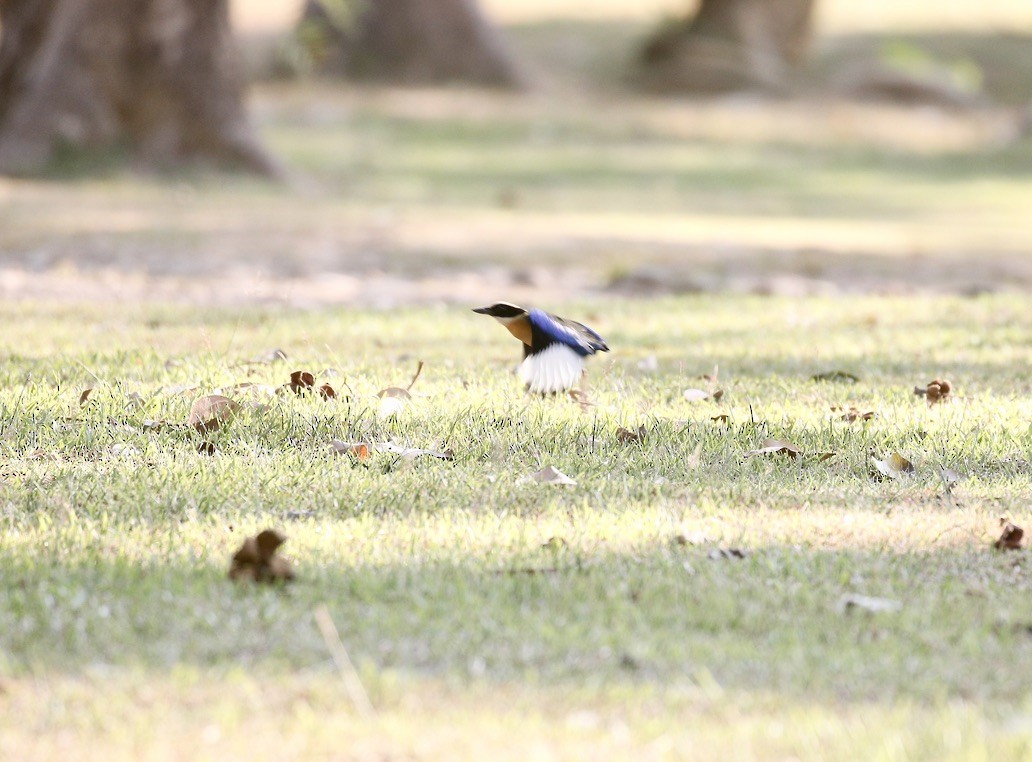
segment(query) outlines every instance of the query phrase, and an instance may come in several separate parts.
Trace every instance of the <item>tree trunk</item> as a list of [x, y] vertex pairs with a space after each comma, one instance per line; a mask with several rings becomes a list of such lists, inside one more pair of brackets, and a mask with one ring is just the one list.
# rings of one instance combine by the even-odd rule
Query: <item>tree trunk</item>
[[302, 16], [300, 31], [302, 40], [308, 43], [317, 70], [323, 73], [409, 85], [461, 82], [497, 87], [519, 87], [522, 83], [522, 78], [513, 63], [499, 33], [482, 15], [475, 0], [308, 0]]
[[695, 15], [665, 25], [646, 45], [642, 52], [645, 84], [653, 89], [671, 91], [716, 92], [755, 88], [778, 90], [786, 88], [790, 67], [804, 59], [811, 35], [816, 0], [702, 0]]
[[167, 164], [202, 159], [265, 173], [274, 173], [277, 167], [257, 142], [246, 115], [242, 100], [243, 80], [229, 30], [228, 0], [0, 0], [0, 172], [22, 174], [43, 170], [61, 149], [103, 149], [125, 143], [146, 163]]

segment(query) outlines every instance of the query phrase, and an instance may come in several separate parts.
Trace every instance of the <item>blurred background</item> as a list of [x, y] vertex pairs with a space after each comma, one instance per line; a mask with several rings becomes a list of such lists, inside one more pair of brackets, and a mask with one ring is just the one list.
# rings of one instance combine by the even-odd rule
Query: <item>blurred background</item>
[[970, 294], [1032, 287], [1032, 3], [1028, 0], [703, 0], [375, 0], [81, 0], [0, 0], [0, 294], [3, 298], [394, 306], [407, 303], [524, 300], [543, 304], [590, 297], [705, 292], [799, 294], [946, 292]]

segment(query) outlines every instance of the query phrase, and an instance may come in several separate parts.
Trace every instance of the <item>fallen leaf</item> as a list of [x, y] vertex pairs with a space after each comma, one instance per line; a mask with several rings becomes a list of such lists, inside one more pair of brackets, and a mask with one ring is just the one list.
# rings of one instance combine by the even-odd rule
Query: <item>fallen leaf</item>
[[217, 431], [230, 421], [239, 407], [237, 403], [227, 397], [219, 395], [209, 395], [196, 399], [191, 408], [187, 423], [201, 433], [211, 433]]
[[877, 416], [874, 411], [866, 411], [862, 412], [856, 408], [851, 407], [840, 416], [840, 419], [850, 423], [857, 421], [867, 422]]
[[951, 385], [949, 381], [944, 379], [936, 379], [928, 383], [925, 396], [929, 405], [937, 404], [948, 400], [951, 392]]
[[685, 390], [683, 394], [685, 400], [689, 402], [696, 402], [706, 400], [711, 396], [710, 393], [700, 389], [691, 388]]
[[640, 425], [636, 430], [632, 430], [622, 427], [618, 427], [616, 434], [617, 441], [623, 444], [627, 444], [638, 443], [644, 440], [646, 433], [646, 429], [644, 425]]
[[940, 379], [935, 379], [924, 386], [915, 386], [914, 391], [915, 396], [924, 396], [928, 404], [932, 405], [949, 400], [952, 389], [952, 385], [948, 380]]
[[407, 386], [403, 388], [395, 386], [383, 388], [376, 394], [381, 400], [386, 399], [392, 399], [407, 400], [411, 398], [410, 390], [420, 376], [424, 367], [424, 363], [421, 359], [418, 363], [417, 368], [412, 378]]
[[710, 396], [714, 401], [719, 402], [726, 392], [722, 389], [718, 389], [712, 392]]
[[406, 403], [411, 397], [407, 390], [399, 387], [390, 387], [378, 393], [380, 400], [378, 408], [378, 415], [382, 418], [386, 418], [399, 414], [404, 408]]
[[795, 458], [802, 453], [801, 448], [787, 441], [775, 439], [765, 439], [760, 448], [745, 452], [746, 456], [763, 455], [786, 454], [793, 458]]
[[730, 419], [730, 415], [725, 413], [710, 417], [711, 421], [715, 422], [724, 423], [728, 423]]
[[78, 403], [81, 408], [84, 404], [85, 405], [94, 389], [90, 387], [83, 390], [80, 395]]
[[296, 394], [301, 394], [312, 389], [314, 385], [314, 375], [306, 371], [295, 371], [290, 374], [289, 388]]
[[388, 442], [378, 443], [358, 443], [344, 442], [340, 440], [332, 440], [329, 446], [335, 453], [352, 455], [361, 460], [369, 457], [371, 452], [384, 452], [394, 454], [410, 460], [424, 456], [444, 460], [454, 460], [454, 453], [451, 449], [440, 451], [431, 449], [407, 447]]
[[239, 550], [232, 556], [229, 578], [235, 581], [249, 581], [261, 583], [286, 582], [293, 580], [295, 575], [289, 561], [276, 553], [285, 540], [285, 536], [276, 530], [266, 529], [255, 537], [246, 537]]
[[816, 374], [810, 377], [814, 381], [856, 383], [861, 380], [857, 375], [841, 370], [833, 370]]
[[746, 558], [748, 554], [746, 551], [736, 548], [720, 548], [712, 550], [708, 555], [709, 560], [740, 560]]
[[216, 446], [212, 442], [205, 440], [198, 444], [198, 450], [199, 454], [210, 456], [214, 456], [216, 453]]
[[902, 610], [902, 604], [894, 600], [867, 596], [856, 594], [846, 594], [838, 601], [838, 610], [842, 613], [849, 613], [856, 610], [862, 610], [874, 613], [887, 613]]
[[1002, 533], [999, 539], [995, 542], [993, 547], [998, 550], [1020, 550], [1022, 546], [1023, 536], [1023, 529], [1009, 521], [1005, 517], [1001, 517], [1000, 522], [1002, 529]]
[[577, 482], [551, 466], [547, 466], [531, 475], [531, 480], [541, 483], [547, 484], [570, 485], [576, 486]]
[[331, 385], [325, 383], [320, 386], [318, 390], [323, 399], [328, 400], [337, 398], [337, 393]]
[[826, 452], [817, 453], [816, 456], [818, 462], [824, 462], [836, 456], [838, 453], [830, 451], [824, 451]]
[[334, 440], [330, 442], [330, 448], [338, 454], [344, 454], [352, 456], [359, 460], [364, 460], [370, 457], [370, 446], [365, 443], [354, 443], [344, 442], [340, 440]]
[[912, 462], [897, 452], [893, 452], [889, 457], [884, 460], [880, 460], [872, 456], [872, 461], [879, 474], [891, 479], [897, 479], [904, 475], [913, 473], [917, 470]]
[[398, 414], [404, 407], [407, 401], [411, 399], [410, 390], [419, 377], [424, 367], [424, 363], [421, 359], [412, 378], [406, 387], [388, 387], [379, 391], [377, 395], [380, 399], [379, 412], [380, 417], [388, 417]]

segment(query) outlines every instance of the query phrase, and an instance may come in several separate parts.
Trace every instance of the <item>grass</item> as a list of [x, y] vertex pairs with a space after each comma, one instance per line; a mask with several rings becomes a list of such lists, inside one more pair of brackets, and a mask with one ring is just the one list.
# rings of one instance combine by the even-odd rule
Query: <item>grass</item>
[[[258, 114], [269, 144], [298, 172], [298, 185], [283, 187], [198, 175], [162, 184], [121, 172], [61, 182], [0, 182], [0, 241], [11, 269], [56, 276], [68, 271], [70, 294], [90, 291], [143, 301], [161, 294], [229, 304], [253, 299], [251, 287], [272, 300], [328, 302], [406, 301], [392, 292], [316, 288], [322, 275], [394, 275], [447, 281], [445, 288], [419, 298], [477, 299], [477, 294], [514, 287], [513, 279], [491, 274], [545, 268], [570, 273], [547, 299], [609, 287], [615, 270], [659, 271], [662, 281], [678, 289], [778, 291], [777, 274], [802, 275], [816, 292], [828, 285], [844, 290], [963, 290], [1028, 288], [1032, 274], [1026, 253], [1032, 240], [1028, 219], [1030, 155], [1026, 143], [998, 144], [991, 119], [933, 115], [847, 104], [677, 103], [613, 100], [614, 116], [601, 121], [588, 115], [606, 104], [539, 101], [447, 91], [427, 93], [351, 92], [316, 86], [263, 91]], [[536, 283], [538, 299], [552, 278]], [[155, 282], [122, 277], [128, 270]]]
[[[277, 742], [286, 756], [479, 756], [486, 747], [504, 757], [716, 757], [733, 747], [742, 758], [1022, 759], [1032, 750], [1028, 688], [1032, 617], [1025, 554], [990, 551], [1001, 513], [1027, 524], [1032, 439], [1029, 367], [1032, 330], [1023, 297], [807, 300], [717, 298], [555, 305], [596, 325], [616, 351], [592, 361], [593, 407], [523, 397], [509, 371], [518, 351], [497, 325], [457, 308], [382, 312], [5, 304], [0, 389], [2, 548], [0, 751], [9, 758], [44, 758], [74, 747], [97, 757], [244, 756]], [[274, 386], [302, 366], [353, 395], [339, 402], [271, 395], [212, 437], [216, 456], [197, 453], [198, 436], [178, 428], [148, 429], [145, 420], [184, 421], [193, 396], [243, 381]], [[240, 538], [268, 526], [284, 530], [300, 579], [284, 591], [233, 586], [224, 576]], [[378, 712], [369, 722], [355, 715], [311, 614], [326, 603]], [[405, 460], [379, 452], [362, 461], [328, 452], [332, 438], [453, 449], [455, 461]], [[417, 357], [428, 363], [411, 403], [394, 419], [378, 416], [377, 389], [407, 381]], [[918, 473], [898, 481], [872, 480], [869, 454], [911, 457]], [[956, 401], [930, 408], [910, 393], [913, 385], [943, 374], [955, 383]], [[840, 599], [853, 592], [902, 602], [896, 614], [841, 613]], [[688, 403], [681, 394], [718, 366], [721, 402]], [[747, 456], [768, 435], [802, 446], [802, 458]], [[576, 487], [548, 487], [525, 478], [547, 464], [577, 479]], [[832, 404], [875, 410], [878, 417], [864, 425], [837, 420]], [[833, 368], [857, 373], [857, 384], [813, 382], [809, 376]], [[269, 365], [239, 364], [271, 347], [285, 348], [290, 360]], [[642, 444], [620, 444], [615, 429], [644, 425]], [[938, 467], [952, 467], [965, 477], [947, 494]], [[745, 550], [742, 560], [709, 557], [720, 548]], [[95, 387], [87, 406], [76, 408], [80, 390]], [[638, 367], [652, 355], [659, 370]]]
[[[44, 182], [0, 180], [0, 244], [7, 268], [32, 274], [68, 271], [66, 290], [147, 300], [156, 295], [230, 304], [261, 297], [286, 302], [406, 302], [411, 296], [310, 287], [323, 274], [388, 274], [447, 281], [453, 299], [473, 299], [499, 271], [533, 277], [535, 267], [569, 271], [569, 278], [545, 298], [575, 297], [612, 285], [614, 271], [656, 271], [671, 290], [792, 291], [776, 279], [785, 272], [802, 277], [807, 293], [834, 288], [859, 291], [1025, 289], [1032, 283], [1029, 173], [1032, 169], [1029, 141], [1016, 138], [1017, 112], [1032, 82], [1024, 35], [1029, 12], [1010, 2], [975, 8], [917, 3], [869, 14], [854, 3], [822, 3], [822, 36], [807, 76], [824, 84], [798, 99], [779, 101], [744, 96], [703, 100], [642, 97], [625, 80], [630, 52], [665, 4], [563, 4], [568, 20], [555, 19], [555, 9], [501, 1], [490, 5], [522, 59], [545, 71], [539, 90], [509, 95], [451, 88], [413, 91], [353, 88], [330, 82], [257, 83], [252, 112], [264, 141], [295, 174], [285, 187], [191, 172], [168, 182], [138, 177], [108, 155], [89, 162], [66, 158]], [[914, 48], [945, 64], [975, 61], [994, 106], [963, 112], [854, 103], [837, 98], [827, 80], [857, 62], [872, 62], [889, 42]], [[252, 2], [245, 19], [278, 11]], [[488, 286], [509, 289], [517, 279], [497, 276]], [[429, 289], [418, 298], [431, 302], [449, 289]], [[129, 270], [151, 280], [116, 279]], [[305, 281], [285, 295], [284, 281]], [[205, 287], [213, 276], [224, 276], [216, 289]]]
[[[816, 99], [655, 100], [628, 92], [624, 58], [669, 3], [491, 3], [518, 53], [544, 75], [535, 94], [349, 89], [326, 83], [259, 84], [253, 110], [264, 139], [296, 173], [284, 187], [193, 171], [171, 180], [133, 175], [110, 156], [66, 162], [44, 180], [0, 180], [0, 685], [0, 759], [217, 759], [250, 757], [382, 759], [1026, 759], [1032, 756], [1032, 616], [1027, 552], [992, 552], [1001, 514], [1028, 528], [1032, 491], [1029, 142], [1010, 139], [1011, 106], [955, 114]], [[873, 57], [889, 35], [948, 62], [976, 62], [996, 103], [1022, 104], [1031, 68], [1020, 50], [1028, 13], [1003, 0], [979, 6], [904, 4], [872, 14], [849, 2], [822, 2], [822, 37], [808, 77]], [[525, 299], [596, 326], [615, 350], [590, 362], [592, 406], [524, 397], [511, 371], [519, 350], [498, 326], [465, 308], [492, 298]], [[225, 573], [242, 538], [272, 525], [284, 531], [299, 580], [284, 590], [232, 585]], [[205, 456], [184, 423], [194, 398], [223, 388], [245, 406]], [[369, 719], [356, 710], [312, 613], [325, 604], [376, 711]], [[453, 461], [375, 453], [363, 460], [330, 452], [332, 439], [453, 450]], [[348, 396], [337, 401], [266, 393], [303, 367]], [[399, 416], [382, 417], [376, 391], [409, 380], [419, 358], [428, 364]], [[876, 481], [871, 459], [899, 451], [916, 464], [914, 476]], [[911, 389], [943, 375], [954, 383], [954, 401], [929, 408]], [[851, 593], [899, 602], [896, 612], [842, 611]], [[798, 444], [801, 457], [749, 455], [770, 436]], [[577, 486], [546, 486], [526, 478], [548, 464], [576, 479]], [[620, 300], [614, 287], [638, 277], [650, 299]], [[800, 290], [834, 297], [761, 298], [733, 292]], [[857, 384], [812, 381], [816, 372], [855, 372]], [[720, 401], [687, 402], [691, 387], [725, 390]], [[255, 18], [254, 34], [271, 34], [289, 15]], [[842, 406], [877, 413], [869, 423], [841, 421]], [[276, 346], [290, 359], [270, 364], [246, 362]], [[616, 430], [642, 426], [642, 443], [620, 443]], [[659, 298], [667, 289], [718, 293]]]

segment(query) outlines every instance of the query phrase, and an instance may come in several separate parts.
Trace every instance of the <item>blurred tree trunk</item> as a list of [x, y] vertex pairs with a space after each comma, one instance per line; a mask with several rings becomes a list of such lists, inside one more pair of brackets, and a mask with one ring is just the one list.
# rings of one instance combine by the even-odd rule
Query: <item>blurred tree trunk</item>
[[665, 24], [647, 43], [642, 52], [646, 86], [660, 90], [715, 92], [754, 88], [779, 90], [786, 86], [790, 67], [804, 59], [811, 38], [816, 0], [702, 0], [695, 15]]
[[362, 79], [371, 79], [409, 85], [461, 82], [498, 87], [518, 87], [522, 80], [498, 31], [487, 22], [475, 0], [308, 0], [302, 16], [300, 34], [320, 72]]
[[24, 174], [43, 170], [59, 150], [102, 149], [126, 142], [146, 163], [171, 164], [186, 160], [204, 159], [270, 174], [276, 167], [255, 139], [242, 102], [243, 81], [229, 27], [228, 0], [0, 0], [0, 172]]

